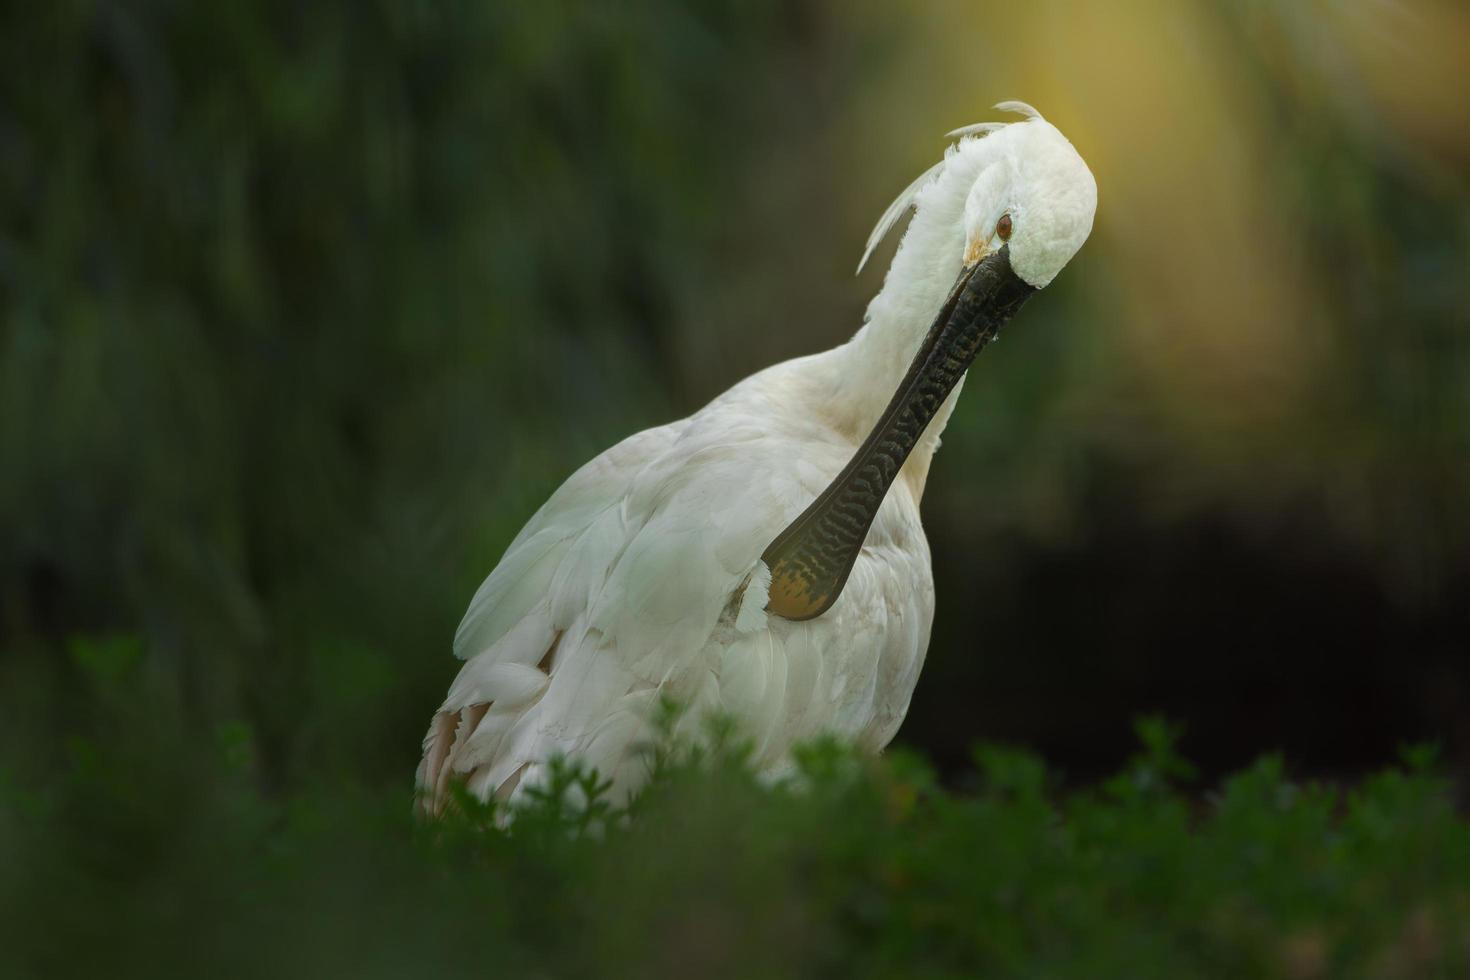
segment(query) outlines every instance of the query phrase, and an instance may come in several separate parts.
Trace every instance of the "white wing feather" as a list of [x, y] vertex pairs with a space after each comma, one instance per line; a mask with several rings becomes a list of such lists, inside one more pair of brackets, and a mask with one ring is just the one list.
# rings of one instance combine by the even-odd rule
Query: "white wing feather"
[[[547, 501], [528, 522], [474, 596], [455, 636], [454, 650], [462, 660], [486, 650], [549, 594], [554, 581], [565, 589], [587, 588], [597, 577], [597, 568], [585, 564], [589, 550], [601, 545], [609, 562], [616, 558], [616, 545], [608, 540], [619, 536], [622, 514], [615, 508], [626, 499], [628, 488], [641, 471], [671, 447], [688, 421], [682, 421], [634, 434], [578, 469]], [[554, 628], [564, 629], [570, 621], [560, 616], [553, 621]], [[581, 542], [592, 529], [592, 540]], [[564, 562], [569, 555], [578, 561]], [[565, 565], [561, 579], [555, 578]]]

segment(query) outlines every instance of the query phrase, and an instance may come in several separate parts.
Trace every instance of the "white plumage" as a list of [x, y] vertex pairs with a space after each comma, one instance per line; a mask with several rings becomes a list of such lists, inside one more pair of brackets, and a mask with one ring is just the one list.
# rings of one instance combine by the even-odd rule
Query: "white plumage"
[[883, 413], [957, 278], [973, 257], [999, 248], [990, 231], [1003, 213], [1016, 220], [1009, 256], [1019, 276], [1033, 286], [1045, 285], [1085, 240], [1096, 201], [1091, 176], [1063, 136], [1027, 107], [1004, 105], [1028, 113], [1027, 122], [966, 128], [964, 138], [897, 200], [880, 222], [867, 252], [913, 203], [918, 210], [862, 329], [840, 348], [774, 366], [741, 382], [689, 418], [633, 435], [583, 466], [533, 516], [475, 595], [455, 638], [455, 653], [466, 661], [430, 726], [417, 778], [428, 810], [438, 812], [451, 778], [482, 799], [513, 800], [544, 779], [553, 756], [573, 757], [612, 781], [614, 799], [625, 799], [645, 779], [650, 714], [664, 695], [687, 707], [680, 725], [693, 735], [712, 710], [733, 714], [755, 745], [755, 764], [773, 773], [788, 765], [793, 745], [823, 732], [881, 750], [901, 724], [922, 665], [933, 615], [934, 587], [919, 508], [929, 462], [959, 389], [949, 395], [880, 502], [845, 585], [831, 607], [812, 620], [789, 620], [766, 610], [772, 572], [761, 559], [764, 550], [835, 480]]

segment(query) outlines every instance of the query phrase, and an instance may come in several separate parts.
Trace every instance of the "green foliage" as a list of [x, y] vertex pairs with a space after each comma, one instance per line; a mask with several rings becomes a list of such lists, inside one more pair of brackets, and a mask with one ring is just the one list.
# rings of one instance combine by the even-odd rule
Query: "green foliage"
[[[901, 752], [873, 761], [826, 741], [804, 747], [794, 775], [775, 784], [750, 772], [743, 745], [726, 730], [697, 749], [649, 749], [657, 776], [626, 811], [608, 807], [599, 778], [566, 763], [513, 815], [464, 795], [441, 822], [415, 825], [406, 794], [333, 785], [278, 799], [253, 788], [238, 760], [249, 733], [229, 728], [217, 743], [143, 761], [91, 743], [61, 778], [36, 789], [0, 780], [5, 956], [21, 975], [342, 975], [996, 977], [1239, 976], [1301, 978], [1455, 976], [1470, 968], [1470, 832], [1426, 750], [1410, 751], [1406, 767], [1370, 777], [1349, 791], [1291, 781], [1278, 757], [1264, 759], [1201, 801], [1177, 788], [1189, 772], [1163, 722], [1145, 721], [1141, 752], [1120, 775], [1095, 787], [1060, 791], [1037, 756], [993, 745], [977, 748], [978, 789], [967, 794], [944, 789], [921, 759]], [[143, 782], [113, 778], [125, 766]]]

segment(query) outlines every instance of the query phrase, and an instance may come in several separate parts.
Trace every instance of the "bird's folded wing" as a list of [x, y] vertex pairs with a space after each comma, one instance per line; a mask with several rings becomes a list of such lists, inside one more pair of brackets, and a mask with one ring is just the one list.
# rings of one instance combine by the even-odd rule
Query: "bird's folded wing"
[[468, 659], [491, 647], [551, 594], [554, 584], [568, 597], [596, 577], [598, 561], [613, 561], [621, 548], [623, 506], [634, 479], [673, 445], [687, 420], [633, 434], [577, 470], [536, 512], [507, 549], [500, 562], [477, 590], [456, 632], [453, 651], [461, 659]]
[[596, 634], [599, 649], [616, 651], [619, 660], [647, 683], [660, 684], [684, 654], [700, 650], [733, 597], [753, 571], [764, 547], [819, 490], [826, 471], [785, 461], [781, 465], [759, 458], [769, 444], [767, 429], [756, 419], [726, 413], [715, 423], [702, 416], [635, 435], [592, 461], [572, 476], [535, 515], [476, 594], [456, 636], [455, 653], [465, 660], [489, 649], [529, 617], [544, 621], [544, 627], [557, 633], [578, 625]]
[[[664, 693], [695, 709], [715, 696], [722, 662], [701, 660], [725, 610], [738, 608], [741, 589], [757, 567], [762, 548], [831, 475], [799, 461], [778, 466], [766, 458], [769, 427], [728, 413], [640, 433], [600, 456], [571, 477], [536, 514], [477, 593], [456, 635], [456, 654], [467, 660], [429, 732], [419, 783], [434, 799], [442, 799], [444, 780], [456, 772], [482, 797], [541, 777], [541, 763], [555, 754], [577, 755], [606, 774], [616, 772], [655, 699]], [[764, 616], [730, 616], [729, 629], [737, 618], [764, 623]]]

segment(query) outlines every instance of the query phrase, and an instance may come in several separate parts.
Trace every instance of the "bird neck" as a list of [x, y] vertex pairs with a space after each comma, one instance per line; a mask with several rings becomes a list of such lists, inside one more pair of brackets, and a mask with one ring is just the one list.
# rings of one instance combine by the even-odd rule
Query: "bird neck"
[[[833, 407], [840, 428], [851, 431], [859, 440], [868, 434], [883, 414], [959, 274], [964, 249], [963, 214], [965, 198], [974, 176], [971, 162], [952, 154], [934, 184], [921, 193], [916, 211], [892, 261], [883, 286], [868, 308], [863, 327], [839, 350], [839, 388]], [[931, 459], [960, 392], [958, 384], [939, 408], [904, 465], [900, 478], [906, 481], [917, 499], [922, 495]]]
[[1035, 290], [1016, 275], [1010, 263], [1009, 247], [1003, 246], [965, 270], [936, 314], [931, 327], [878, 421], [834, 481], [763, 551], [762, 560], [770, 571], [767, 610], [788, 619], [801, 620], [821, 615], [839, 596], [888, 491], [951, 396], [974, 357]]

